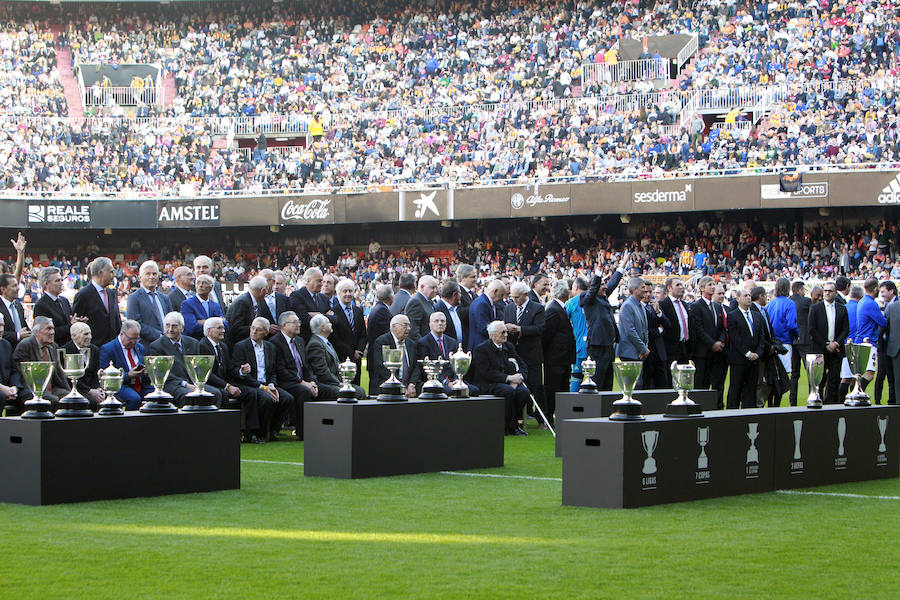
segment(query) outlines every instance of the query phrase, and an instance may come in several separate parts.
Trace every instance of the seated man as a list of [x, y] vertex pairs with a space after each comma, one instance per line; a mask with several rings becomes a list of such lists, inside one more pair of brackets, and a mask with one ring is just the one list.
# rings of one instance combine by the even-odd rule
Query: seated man
[[[184, 320], [181, 313], [172, 311], [165, 315], [164, 322], [164, 335], [152, 343], [148, 351], [148, 356], [172, 356], [174, 359], [172, 367], [164, 384], [164, 391], [173, 396], [173, 403], [180, 407], [188, 403], [186, 399], [188, 393], [193, 392], [196, 388], [192, 382], [185, 363], [185, 355], [197, 355], [201, 353], [196, 340], [182, 335], [184, 327]], [[204, 389], [213, 394], [213, 402], [216, 406], [220, 406], [222, 401], [222, 394], [220, 390], [207, 384]]]
[[64, 347], [66, 354], [87, 354], [88, 360], [84, 375], [75, 382], [77, 391], [89, 401], [92, 410], [96, 412], [100, 403], [104, 400], [105, 394], [100, 385], [98, 370], [100, 349], [91, 343], [92, 339], [92, 333], [90, 327], [84, 322], [73, 322], [68, 332], [72, 339], [66, 343]]
[[[342, 382], [339, 372], [339, 361], [337, 353], [328, 338], [332, 331], [331, 321], [324, 315], [320, 314], [312, 317], [310, 321], [311, 336], [306, 348], [307, 355], [313, 374], [316, 378], [318, 391], [317, 400], [333, 400], [337, 398]], [[358, 399], [366, 399], [366, 393], [360, 386], [353, 385]]]
[[99, 368], [106, 368], [111, 364], [115, 367], [123, 370], [124, 376], [122, 386], [116, 395], [125, 406], [125, 410], [138, 410], [142, 404], [144, 397], [155, 389], [146, 372], [144, 361], [144, 347], [139, 343], [140, 337], [140, 323], [126, 318], [122, 323], [119, 335], [114, 339], [100, 347]]
[[34, 317], [32, 328], [32, 335], [22, 340], [16, 347], [13, 354], [14, 359], [18, 362], [41, 361], [49, 361], [54, 363], [53, 375], [47, 390], [43, 394], [43, 398], [51, 402], [51, 410], [55, 412], [57, 408], [59, 398], [69, 393], [71, 388], [68, 380], [63, 374], [58, 355], [58, 347], [54, 341], [55, 335], [55, 327], [50, 317]]
[[268, 432], [268, 441], [275, 441], [277, 432], [281, 429], [285, 419], [293, 411], [294, 399], [290, 393], [277, 385], [275, 362], [275, 347], [265, 339], [270, 329], [270, 324], [266, 318], [258, 317], [252, 320], [249, 327], [249, 337], [236, 343], [232, 350], [230, 379], [243, 388], [256, 388], [266, 395], [272, 404], [272, 410], [266, 411], [269, 417], [269, 421], [263, 421], [262, 425]]
[[[451, 394], [451, 384], [456, 378], [449, 363], [449, 355], [457, 350], [459, 343], [456, 339], [444, 334], [447, 324], [447, 320], [444, 312], [436, 311], [431, 314], [429, 321], [430, 333], [424, 336], [418, 340], [416, 350], [416, 362], [421, 372], [422, 366], [418, 361], [428, 358], [433, 360], [440, 358], [447, 360], [448, 364], [444, 365], [440, 377], [445, 393]], [[469, 396], [478, 396], [479, 392], [477, 386], [467, 383], [469, 391]], [[423, 374], [422, 379], [428, 378]]]
[[[183, 301], [179, 306], [185, 322], [185, 334], [199, 340], [204, 337], [204, 323], [206, 319], [213, 317], [224, 317], [220, 306], [211, 296], [214, 284], [214, 280], [208, 275], [199, 275], [196, 281], [196, 293]], [[223, 322], [227, 330], [227, 322]]]
[[274, 345], [276, 352], [276, 360], [275, 365], [277, 382], [295, 398], [295, 410], [291, 416], [294, 424], [296, 438], [303, 440], [303, 406], [305, 402], [317, 399], [318, 395], [318, 386], [306, 355], [304, 340], [299, 334], [301, 325], [300, 320], [296, 313], [292, 311], [284, 311], [279, 315], [278, 322], [280, 332], [270, 337], [268, 341]]
[[11, 344], [2, 337], [4, 326], [4, 317], [0, 313], [0, 416], [3, 416], [4, 405], [8, 416], [13, 416], [21, 413], [24, 402], [32, 398], [32, 393], [25, 388], [17, 364], [13, 359], [13, 352]]
[[416, 361], [416, 344], [408, 337], [411, 330], [411, 325], [408, 317], [404, 313], [393, 316], [390, 322], [390, 331], [380, 336], [375, 340], [373, 353], [374, 367], [373, 371], [376, 378], [376, 389], [380, 389], [381, 385], [390, 377], [390, 371], [384, 364], [382, 346], [388, 346], [395, 349], [402, 345], [404, 349], [402, 365], [398, 371], [397, 376], [403, 384], [407, 398], [413, 398], [417, 396], [417, 384], [421, 383], [419, 374], [420, 370]]
[[203, 327], [205, 335], [199, 342], [200, 353], [215, 356], [215, 362], [209, 376], [207, 383], [221, 391], [224, 402], [223, 407], [231, 408], [229, 400], [242, 410], [244, 427], [243, 440], [252, 443], [265, 444], [266, 432], [261, 423], [267, 423], [272, 406], [270, 397], [256, 386], [252, 387], [237, 385], [232, 382], [230, 351], [225, 343], [225, 326], [222, 317], [210, 317], [204, 321]]
[[530, 398], [530, 392], [524, 384], [527, 374], [525, 363], [517, 353], [511, 343], [507, 342], [507, 331], [505, 323], [498, 320], [490, 323], [487, 328], [489, 339], [476, 347], [473, 352], [472, 365], [472, 379], [484, 394], [502, 397], [506, 400], [506, 435], [527, 435], [524, 429], [518, 425], [518, 416]]

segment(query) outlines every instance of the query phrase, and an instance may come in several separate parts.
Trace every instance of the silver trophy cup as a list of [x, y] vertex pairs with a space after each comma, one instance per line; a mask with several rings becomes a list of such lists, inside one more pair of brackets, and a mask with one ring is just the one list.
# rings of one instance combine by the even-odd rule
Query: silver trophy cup
[[596, 373], [596, 362], [589, 357], [581, 362], [583, 378], [579, 388], [579, 393], [598, 393], [598, 387], [592, 378]]
[[673, 402], [669, 403], [664, 416], [669, 417], [689, 417], [702, 416], [702, 412], [701, 407], [688, 397], [688, 392], [694, 389], [694, 380], [696, 368], [691, 360], [686, 364], [678, 364], [677, 361], [672, 361], [670, 368], [674, 388], [677, 392], [677, 397]]
[[146, 371], [155, 388], [154, 392], [147, 394], [144, 404], [140, 407], [140, 412], [149, 413], [175, 413], [179, 410], [170, 402], [173, 398], [170, 394], [164, 391], [163, 387], [174, 363], [174, 356], [145, 356]]
[[89, 347], [84, 353], [68, 354], [62, 349], [58, 351], [63, 373], [71, 382], [71, 391], [59, 400], [59, 407], [55, 414], [59, 417], [93, 417], [90, 407], [90, 402], [77, 391], [76, 381], [84, 376], [90, 357]]
[[124, 379], [125, 374], [123, 369], [118, 369], [110, 362], [108, 367], [99, 371], [98, 375], [101, 386], [106, 395], [104, 401], [99, 404], [99, 415], [112, 416], [119, 416], [124, 415], [124, 404], [116, 398], [116, 393], [121, 389]]
[[350, 382], [356, 377], [357, 368], [356, 364], [348, 358], [344, 362], [339, 364], [339, 371], [342, 381], [342, 385], [338, 392], [337, 402], [342, 403], [357, 403], [355, 387]]
[[429, 378], [423, 385], [419, 399], [436, 400], [448, 399], [443, 387], [439, 379], [444, 367], [450, 362], [442, 358], [434, 359], [434, 360], [426, 358], [418, 361], [423, 366], [423, 370]]
[[469, 395], [468, 385], [462, 380], [470, 368], [472, 357], [471, 353], [464, 352], [460, 343], [456, 352], [449, 355], [451, 369], [456, 376], [455, 380], [451, 386], [451, 396], [459, 398], [467, 398]]
[[875, 350], [874, 346], [868, 343], [868, 337], [860, 345], [849, 341], [845, 343], [845, 351], [851, 371], [855, 380], [855, 385], [851, 392], [847, 394], [844, 405], [848, 406], [861, 407], [870, 405], [870, 399], [867, 393], [863, 390], [862, 383], [868, 365]]
[[43, 399], [43, 395], [47, 388], [52, 378], [54, 363], [49, 361], [28, 361], [19, 363], [19, 367], [25, 387], [33, 393], [33, 398], [23, 403], [26, 411], [20, 416], [24, 419], [52, 419], [55, 415], [50, 411], [51, 403], [47, 400]]
[[398, 378], [397, 374], [403, 364], [404, 350], [403, 344], [398, 348], [392, 348], [385, 344], [382, 348], [383, 363], [390, 372], [390, 376], [380, 387], [380, 395], [376, 398], [380, 401], [406, 401], [405, 389], [403, 384]]
[[807, 408], [822, 408], [823, 402], [818, 390], [819, 385], [824, 375], [825, 363], [823, 354], [806, 354], [805, 359], [808, 377], [809, 390], [809, 394], [807, 402]]
[[621, 361], [617, 360], [613, 365], [616, 378], [623, 392], [623, 397], [613, 403], [613, 413], [608, 417], [612, 420], [643, 420], [641, 403], [632, 397], [635, 386], [640, 377], [643, 362], [637, 361]]
[[214, 395], [204, 389], [215, 362], [215, 355], [202, 355], [186, 355], [184, 359], [187, 372], [195, 387], [194, 391], [185, 395], [189, 402], [181, 409], [186, 412], [197, 412], [214, 411], [218, 409], [212, 401]]

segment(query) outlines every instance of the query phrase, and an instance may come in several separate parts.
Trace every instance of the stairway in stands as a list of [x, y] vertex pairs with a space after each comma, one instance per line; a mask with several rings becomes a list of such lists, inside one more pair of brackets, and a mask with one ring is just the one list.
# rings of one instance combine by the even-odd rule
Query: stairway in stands
[[[84, 109], [77, 81], [74, 75], [73, 60], [71, 49], [67, 47], [62, 48], [57, 47], [57, 66], [67, 102], [69, 117], [79, 123], [83, 121], [84, 117]], [[58, 36], [63, 30], [61, 25], [52, 25], [51, 30]]]
[[174, 78], [172, 74], [167, 72], [163, 79], [163, 89], [164, 105], [166, 109], [171, 108], [176, 94], [176, 87]]

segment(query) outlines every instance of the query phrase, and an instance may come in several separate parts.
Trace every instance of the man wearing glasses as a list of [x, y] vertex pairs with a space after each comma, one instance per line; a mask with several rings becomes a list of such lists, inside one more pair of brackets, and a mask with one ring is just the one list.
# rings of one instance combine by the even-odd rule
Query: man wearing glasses
[[849, 334], [849, 322], [847, 310], [845, 306], [836, 301], [837, 294], [835, 282], [826, 282], [823, 287], [823, 301], [811, 305], [809, 312], [809, 332], [812, 354], [823, 354], [825, 371], [824, 379], [825, 383], [825, 393], [823, 401], [829, 404], [836, 404], [840, 402], [839, 388], [842, 360], [844, 356], [844, 343]]
[[474, 348], [471, 366], [475, 372], [472, 376], [472, 380], [484, 394], [502, 397], [506, 402], [506, 434], [520, 436], [528, 434], [518, 423], [518, 418], [531, 396], [525, 382], [528, 373], [525, 363], [517, 353], [513, 345], [507, 341], [508, 334], [506, 324], [498, 320], [490, 323], [487, 327], [489, 339]]
[[99, 362], [100, 368], [106, 368], [111, 362], [115, 367], [123, 369], [125, 375], [121, 389], [117, 393], [119, 400], [125, 404], [126, 410], [135, 410], [139, 409], [145, 396], [154, 390], [144, 366], [144, 347], [139, 343], [140, 337], [140, 323], [133, 320], [124, 320], [118, 337], [100, 347], [100, 357]]

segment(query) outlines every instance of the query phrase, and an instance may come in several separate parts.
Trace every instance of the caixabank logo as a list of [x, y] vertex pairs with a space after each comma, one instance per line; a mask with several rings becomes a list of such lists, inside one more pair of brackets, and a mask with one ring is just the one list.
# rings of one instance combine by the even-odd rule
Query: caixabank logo
[[892, 181], [888, 185], [884, 187], [881, 193], [879, 194], [877, 199], [879, 204], [900, 204], [900, 173], [898, 173]]

